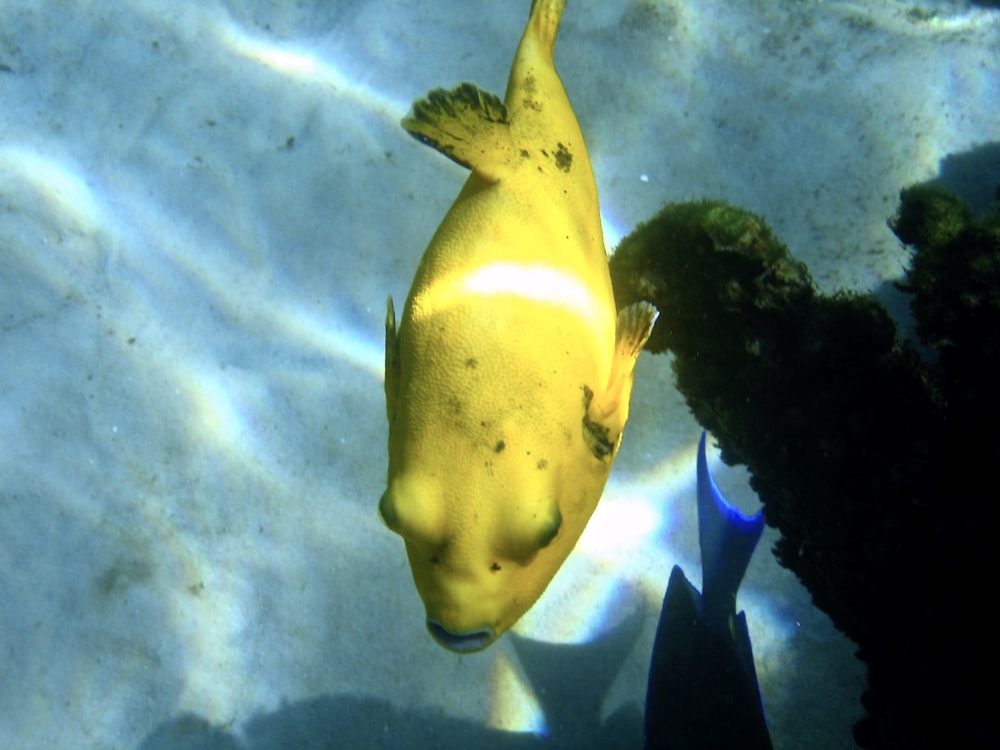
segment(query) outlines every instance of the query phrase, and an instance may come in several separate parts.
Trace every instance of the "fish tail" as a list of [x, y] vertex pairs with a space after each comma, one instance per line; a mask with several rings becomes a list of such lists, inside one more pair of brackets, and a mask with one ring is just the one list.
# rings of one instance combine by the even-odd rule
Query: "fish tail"
[[763, 512], [752, 515], [742, 513], [723, 496], [709, 473], [705, 454], [706, 436], [703, 431], [699, 444], [697, 463], [697, 487], [699, 531], [703, 573], [702, 593], [704, 604], [704, 618], [709, 627], [721, 634], [728, 633], [736, 616], [736, 600], [737, 592], [764, 527]]
[[533, 0], [528, 26], [533, 32], [537, 40], [551, 55], [553, 50], [561, 19], [567, 0]]

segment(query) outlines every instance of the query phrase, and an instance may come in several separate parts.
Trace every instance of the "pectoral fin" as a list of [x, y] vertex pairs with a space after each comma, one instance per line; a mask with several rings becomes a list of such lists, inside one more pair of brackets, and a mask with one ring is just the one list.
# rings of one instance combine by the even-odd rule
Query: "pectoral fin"
[[414, 102], [411, 111], [401, 124], [409, 133], [422, 142], [433, 147], [449, 158], [492, 182], [496, 181], [516, 165], [516, 155], [511, 134], [507, 107], [498, 96], [481, 90], [471, 83], [463, 83], [451, 90], [439, 89], [431, 91], [426, 98]]
[[641, 350], [651, 333], [658, 314], [657, 309], [647, 302], [638, 302], [619, 311], [617, 318], [615, 354], [608, 386], [603, 394], [595, 394], [585, 387], [584, 435], [593, 454], [602, 460], [612, 455], [620, 442], [621, 434], [628, 417], [628, 408], [635, 364]]

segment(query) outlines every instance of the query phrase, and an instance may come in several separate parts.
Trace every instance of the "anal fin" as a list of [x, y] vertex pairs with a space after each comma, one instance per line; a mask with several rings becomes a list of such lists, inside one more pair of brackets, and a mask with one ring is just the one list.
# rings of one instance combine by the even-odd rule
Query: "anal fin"
[[433, 147], [452, 160], [491, 181], [496, 181], [516, 163], [507, 107], [498, 96], [482, 90], [470, 83], [463, 83], [451, 90], [435, 89], [424, 98], [414, 102], [410, 112], [400, 123], [409, 133], [422, 142]]

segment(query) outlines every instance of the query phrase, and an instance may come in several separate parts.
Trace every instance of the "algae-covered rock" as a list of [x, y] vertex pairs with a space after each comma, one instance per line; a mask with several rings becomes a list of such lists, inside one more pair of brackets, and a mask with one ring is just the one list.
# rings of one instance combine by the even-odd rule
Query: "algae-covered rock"
[[998, 403], [995, 378], [1000, 364], [1000, 211], [991, 211], [978, 221], [956, 196], [940, 188], [918, 185], [902, 191], [899, 211], [889, 224], [900, 240], [916, 249], [904, 288], [913, 293], [911, 306], [920, 339], [939, 353], [940, 362], [934, 373], [950, 406], [977, 419], [983, 416], [981, 409]]
[[[858, 743], [870, 748], [978, 747], [997, 730], [991, 707], [969, 677], [992, 678], [985, 665], [987, 619], [970, 612], [970, 603], [983, 597], [998, 556], [988, 550], [990, 493], [977, 468], [998, 465], [997, 440], [974, 438], [996, 414], [997, 397], [988, 387], [998, 379], [1000, 264], [995, 220], [976, 221], [953, 197], [924, 189], [907, 191], [892, 228], [917, 248], [907, 282], [919, 333], [941, 356], [937, 367], [926, 368], [912, 345], [897, 341], [895, 323], [875, 297], [843, 293], [829, 297], [816, 294], [806, 268], [789, 254], [760, 217], [723, 203], [708, 201], [670, 206], [624, 239], [610, 262], [618, 306], [646, 299], [662, 312], [647, 349], [673, 352], [677, 384], [698, 421], [718, 439], [725, 462], [747, 464], [768, 523], [781, 532], [774, 554], [806, 585], [816, 603], [856, 644], [869, 669], [869, 687], [863, 699], [868, 715], [855, 729]], [[960, 622], [965, 636], [955, 637]]]
[[[755, 328], [767, 329], [770, 324], [777, 324], [788, 310], [813, 298], [812, 283], [804, 264], [792, 259], [760, 217], [716, 200], [669, 205], [654, 219], [638, 228], [621, 243], [612, 260], [616, 301], [620, 305], [643, 299], [656, 302], [661, 318], [646, 346], [649, 351], [691, 351], [705, 344], [727, 352], [743, 333], [742, 327], [722, 325], [706, 332], [705, 324], [720, 323], [728, 315], [752, 315]], [[706, 334], [728, 338], [705, 341]], [[744, 341], [740, 346], [755, 346], [753, 341]]]

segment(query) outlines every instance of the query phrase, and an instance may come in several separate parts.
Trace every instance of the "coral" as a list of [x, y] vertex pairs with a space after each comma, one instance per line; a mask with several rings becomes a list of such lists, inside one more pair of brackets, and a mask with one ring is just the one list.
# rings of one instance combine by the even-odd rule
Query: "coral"
[[953, 198], [922, 188], [903, 192], [903, 204], [892, 225], [903, 241], [917, 248], [907, 280], [919, 333], [941, 358], [935, 367], [925, 366], [913, 345], [897, 340], [895, 322], [873, 296], [843, 293], [830, 297], [816, 293], [805, 266], [793, 259], [758, 216], [716, 201], [671, 205], [622, 241], [610, 264], [619, 307], [647, 299], [662, 312], [647, 349], [672, 352], [677, 384], [697, 420], [718, 438], [724, 461], [748, 465], [768, 523], [781, 532], [774, 554], [807, 586], [815, 603], [857, 644], [868, 669], [869, 686], [863, 698], [868, 715], [854, 729], [858, 743], [869, 748], [979, 746], [994, 735], [996, 720], [972, 677], [987, 679], [986, 618], [975, 612], [973, 603], [986, 595], [997, 556], [987, 550], [990, 528], [985, 515], [990, 493], [977, 468], [998, 458], [995, 440], [978, 440], [996, 413], [996, 397], [988, 389], [996, 380], [1000, 254], [995, 221], [976, 222]]

